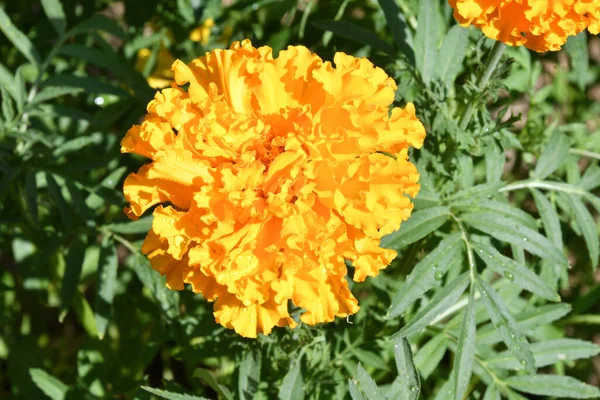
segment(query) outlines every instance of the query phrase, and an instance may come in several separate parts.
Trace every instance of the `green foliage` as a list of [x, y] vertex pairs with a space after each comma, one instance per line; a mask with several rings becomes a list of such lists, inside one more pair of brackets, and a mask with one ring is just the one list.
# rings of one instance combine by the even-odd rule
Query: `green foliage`
[[[42, 0], [37, 6], [30, 2], [6, 2], [0, 8], [0, 229], [0, 381], [0, 397], [20, 399], [348, 399], [520, 399], [530, 395], [558, 398], [598, 398], [598, 374], [591, 365], [600, 352], [596, 336], [600, 322], [599, 242], [600, 184], [600, 103], [597, 97], [600, 69], [597, 59], [598, 39], [584, 33], [570, 39], [562, 52], [539, 55], [522, 48], [506, 48], [482, 37], [480, 31], [458, 27], [445, 0], [400, 0], [315, 2], [271, 1], [128, 0], [116, 3], [98, 0]], [[155, 91], [148, 86], [162, 47], [184, 61], [248, 36], [255, 45], [269, 44], [276, 53], [290, 44], [303, 44], [329, 61], [337, 50], [369, 59], [397, 80], [396, 107], [412, 101], [428, 133], [423, 148], [411, 153], [422, 179], [412, 216], [398, 231], [384, 237], [380, 245], [398, 251], [398, 257], [374, 279], [350, 284], [362, 307], [355, 316], [328, 324], [275, 330], [271, 335], [248, 341], [215, 323], [211, 305], [190, 291], [172, 292], [141, 252], [141, 243], [152, 222], [151, 216], [130, 222], [123, 213], [122, 184], [126, 173], [139, 167], [141, 160], [119, 155], [119, 142], [128, 128], [139, 121]], [[206, 43], [189, 40], [189, 33], [209, 17], [216, 22]], [[145, 65], [137, 65], [139, 50], [151, 52]]]

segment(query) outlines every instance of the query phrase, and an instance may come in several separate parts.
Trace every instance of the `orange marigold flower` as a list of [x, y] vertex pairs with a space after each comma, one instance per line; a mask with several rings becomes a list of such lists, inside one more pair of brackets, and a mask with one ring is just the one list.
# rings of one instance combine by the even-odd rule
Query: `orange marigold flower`
[[528, 48], [537, 52], [554, 51], [560, 50], [569, 36], [575, 35], [587, 28], [594, 34], [598, 34], [600, 30], [600, 0], [449, 0], [449, 4], [454, 10], [454, 16], [461, 25], [466, 27], [472, 24], [481, 29], [486, 36], [513, 46], [523, 45]]
[[334, 56], [335, 67], [301, 46], [290, 46], [274, 58], [270, 47], [254, 48], [248, 40], [234, 43], [229, 50], [215, 50], [187, 64], [177, 60], [173, 65], [176, 85], [157, 93], [142, 124], [131, 128], [122, 142], [122, 152], [138, 153], [153, 160], [125, 180], [124, 193], [130, 205], [125, 211], [134, 220], [156, 204], [152, 228], [142, 247], [155, 269], [166, 276], [169, 288], [179, 290], [187, 283], [214, 304], [216, 321], [246, 337], [269, 333], [274, 326], [296, 326], [288, 311], [289, 301], [305, 310], [299, 319], [312, 325], [357, 313], [359, 304], [348, 288], [345, 260], [353, 261], [355, 282], [375, 276], [397, 256], [393, 250], [379, 248], [380, 238], [399, 228], [401, 221], [408, 219], [413, 207], [410, 198], [419, 192], [419, 173], [408, 160], [408, 147], [420, 147], [426, 134], [412, 104], [389, 110], [396, 86], [393, 80], [367, 60], [339, 53]]

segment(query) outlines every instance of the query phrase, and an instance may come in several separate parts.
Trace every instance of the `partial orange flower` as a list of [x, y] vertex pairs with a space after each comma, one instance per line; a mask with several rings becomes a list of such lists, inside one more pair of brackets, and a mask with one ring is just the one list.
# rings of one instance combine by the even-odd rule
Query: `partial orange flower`
[[132, 127], [122, 141], [122, 152], [134, 152], [152, 160], [126, 179], [123, 192], [130, 205], [125, 211], [134, 220], [155, 205], [153, 224], [142, 248], [155, 269], [166, 276], [169, 288], [179, 290], [187, 284], [214, 304], [215, 321], [245, 337], [256, 337], [258, 333], [268, 334], [274, 326], [296, 326], [287, 309], [290, 302], [304, 310], [299, 319], [311, 325], [356, 313], [360, 309], [348, 286], [345, 259], [353, 262], [355, 282], [375, 276], [396, 257], [395, 251], [378, 247], [382, 236], [397, 230], [413, 209], [410, 197], [419, 193], [418, 172], [408, 159], [408, 147], [420, 147], [426, 134], [411, 102], [404, 108], [390, 108], [396, 87], [393, 80], [367, 60], [339, 53], [334, 56], [335, 67], [301, 46], [290, 46], [273, 59], [271, 47], [254, 48], [248, 40], [234, 43], [229, 50], [215, 50], [186, 64], [177, 60], [173, 65], [176, 85], [157, 93], [142, 124]]
[[454, 16], [462, 26], [474, 25], [482, 30], [484, 34], [490, 38], [500, 41], [512, 46], [522, 45], [537, 52], [554, 51], [560, 50], [569, 36], [573, 36], [588, 28], [591, 33], [598, 34], [600, 30], [600, 0], [449, 0], [449, 4], [454, 10]]

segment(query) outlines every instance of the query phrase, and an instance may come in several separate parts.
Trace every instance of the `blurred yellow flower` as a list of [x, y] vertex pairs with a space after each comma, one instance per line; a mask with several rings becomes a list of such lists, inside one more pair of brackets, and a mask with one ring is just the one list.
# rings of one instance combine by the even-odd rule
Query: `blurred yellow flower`
[[202, 24], [202, 25], [196, 28], [190, 32], [190, 39], [195, 42], [199, 42], [204, 45], [208, 44], [211, 32], [215, 24], [214, 20], [211, 18], [207, 18]]
[[177, 85], [157, 93], [142, 124], [131, 127], [122, 141], [122, 151], [144, 155], [153, 160], [125, 180], [124, 194], [130, 205], [125, 211], [134, 220], [155, 205], [153, 224], [142, 248], [155, 269], [166, 276], [169, 288], [179, 290], [187, 283], [214, 304], [215, 321], [245, 337], [256, 337], [258, 333], [268, 334], [274, 326], [296, 326], [288, 311], [289, 301], [305, 310], [299, 319], [311, 325], [356, 313], [360, 307], [348, 287], [345, 260], [353, 261], [355, 282], [375, 276], [396, 257], [395, 251], [379, 248], [380, 237], [398, 229], [402, 221], [410, 216], [413, 206], [410, 199], [419, 192], [419, 174], [408, 158], [408, 147], [420, 147], [426, 134], [412, 104], [390, 110], [396, 86], [393, 80], [367, 60], [339, 53], [334, 56], [335, 67], [301, 46], [290, 46], [273, 59], [271, 47], [254, 48], [248, 40], [234, 43], [229, 50], [215, 50], [186, 64], [178, 60], [172, 65]]
[[560, 50], [569, 36], [575, 35], [587, 28], [594, 34], [598, 34], [600, 30], [600, 0], [449, 0], [449, 4], [454, 10], [454, 16], [460, 24], [466, 27], [472, 24], [481, 29], [486, 36], [513, 46], [523, 45], [528, 48], [537, 52], [554, 51]]
[[[171, 66], [175, 60], [168, 48], [161, 45], [157, 55], [156, 63], [151, 73], [146, 79], [150, 87], [157, 89], [168, 87], [173, 80], [174, 75]], [[147, 48], [143, 48], [138, 51], [135, 67], [138, 72], [143, 72], [148, 61], [149, 61], [152, 52], [153, 51]]]

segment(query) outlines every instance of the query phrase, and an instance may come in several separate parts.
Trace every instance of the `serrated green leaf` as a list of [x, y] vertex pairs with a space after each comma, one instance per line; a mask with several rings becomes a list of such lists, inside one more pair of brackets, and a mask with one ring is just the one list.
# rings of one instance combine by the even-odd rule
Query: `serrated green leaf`
[[67, 396], [68, 386], [58, 379], [41, 369], [33, 368], [29, 369], [29, 373], [33, 381], [38, 388], [52, 400], [65, 400]]
[[380, 246], [384, 248], [390, 248], [398, 250], [409, 244], [421, 239], [437, 229], [447, 221], [450, 216], [450, 208], [443, 206], [433, 207], [420, 211], [414, 212], [408, 220], [403, 222], [399, 230], [386, 236], [382, 237]]
[[417, 352], [414, 361], [416, 367], [424, 378], [427, 379], [439, 364], [447, 350], [447, 346], [446, 339], [444, 334], [438, 334], [430, 340], [421, 348]]
[[260, 352], [256, 350], [252, 351], [248, 351], [242, 360], [239, 367], [238, 386], [238, 396], [240, 400], [252, 400], [255, 394], [258, 390], [260, 379], [262, 361], [262, 357]]
[[229, 389], [225, 387], [218, 383], [215, 377], [211, 371], [204, 369], [200, 368], [194, 373], [194, 377], [197, 377], [203, 381], [207, 384], [221, 396], [227, 400], [233, 400], [233, 396]]
[[[571, 310], [570, 305], [563, 303], [558, 304], [551, 304], [545, 305], [529, 310], [520, 313], [515, 316], [518, 328], [522, 333], [532, 329], [552, 322], [559, 319], [568, 314]], [[488, 324], [478, 329], [477, 336], [477, 343], [484, 345], [491, 345], [499, 342], [502, 340], [498, 332], [492, 324]]]
[[41, 0], [42, 6], [46, 15], [50, 21], [57, 33], [62, 36], [66, 30], [66, 17], [60, 0]]
[[100, 256], [99, 258], [97, 276], [97, 291], [95, 305], [95, 320], [99, 338], [102, 339], [104, 337], [112, 312], [112, 306], [117, 276], [118, 261], [115, 244], [110, 237], [105, 236], [101, 244]]
[[533, 230], [537, 230], [537, 224], [534, 218], [529, 214], [507, 203], [495, 200], [487, 199], [473, 200], [467, 199], [463, 199], [452, 203], [451, 208], [463, 212], [494, 212], [512, 220], [512, 222], [520, 224]]
[[598, 230], [595, 220], [584, 204], [579, 196], [575, 196], [571, 194], [564, 194], [563, 198], [566, 200], [578, 226], [580, 229], [585, 241], [589, 254], [593, 269], [595, 270], [598, 266], [600, 255], [600, 242]]
[[451, 88], [463, 65], [463, 61], [466, 53], [469, 42], [469, 31], [458, 24], [456, 24], [449, 30], [444, 39], [441, 47], [437, 53], [435, 69], [436, 74], [447, 88]]
[[563, 247], [562, 230], [561, 230], [559, 217], [554, 207], [546, 197], [546, 196], [536, 189], [531, 189], [532, 194], [537, 208], [541, 218], [546, 235], [559, 251]]
[[172, 400], [209, 400], [204, 397], [200, 397], [186, 394], [182, 394], [173, 392], [166, 391], [161, 389], [153, 388], [145, 386], [139, 386], [144, 390], [155, 395], [165, 399]]
[[415, 400], [419, 398], [421, 387], [420, 378], [414, 363], [411, 348], [409, 342], [404, 338], [398, 338], [394, 346], [394, 353], [396, 366], [400, 380], [401, 392], [401, 400]]
[[356, 379], [360, 387], [365, 395], [367, 400], [384, 400], [386, 399], [383, 393], [372, 378], [368, 373], [362, 366], [359, 361], [357, 368], [357, 374]]
[[434, 72], [436, 61], [437, 52], [438, 24], [436, 16], [437, 8], [437, 3], [433, 0], [421, 0], [418, 5], [417, 20], [418, 24], [413, 47], [415, 54], [416, 67], [420, 73], [422, 79], [425, 84], [429, 84]]
[[40, 65], [40, 58], [37, 51], [27, 36], [20, 31], [12, 22], [2, 7], [0, 7], [0, 29], [22, 55], [34, 65]]
[[455, 304], [467, 287], [469, 282], [469, 278], [467, 272], [448, 284], [434, 296], [432, 300], [428, 303], [398, 332], [392, 335], [389, 339], [394, 339], [406, 337], [411, 335], [426, 327], [434, 318], [440, 314], [451, 305]]
[[568, 37], [567, 43], [565, 45], [565, 49], [570, 59], [570, 66], [580, 90], [584, 92], [587, 82], [589, 63], [589, 54], [587, 42], [587, 35], [585, 30], [576, 35]]
[[[567, 361], [585, 358], [590, 358], [600, 354], [600, 347], [594, 343], [576, 339], [563, 338], [561, 339], [549, 340], [531, 344], [530, 348], [533, 354], [537, 368], [541, 368], [562, 361]], [[517, 370], [521, 367], [518, 360], [509, 352], [505, 351], [485, 360], [487, 364], [496, 368]]]
[[354, 379], [348, 379], [348, 382], [349, 392], [352, 400], [365, 400], [365, 399], [357, 385], [359, 383]]
[[467, 308], [464, 315], [458, 339], [458, 343], [453, 366], [454, 382], [454, 398], [457, 400], [462, 400], [468, 387], [472, 372], [472, 365], [474, 360], [475, 352], [476, 327], [475, 312], [474, 285], [471, 286]]
[[319, 29], [332, 32], [334, 34], [346, 39], [370, 46], [375, 50], [381, 51], [393, 57], [395, 52], [392, 47], [373, 33], [358, 25], [345, 21], [326, 20], [312, 22], [312, 25]]
[[542, 279], [532, 271], [525, 266], [508, 257], [504, 256], [500, 253], [492, 246], [482, 243], [472, 243], [475, 252], [485, 263], [489, 267], [499, 274], [520, 287], [550, 301], [560, 301], [560, 297], [557, 292]]
[[482, 299], [494, 326], [497, 330], [509, 350], [513, 352], [519, 361], [520, 365], [530, 374], [535, 373], [535, 362], [526, 338], [521, 333], [514, 318], [498, 293], [478, 276], [476, 276], [477, 282]]
[[297, 400], [304, 399], [304, 385], [300, 360], [298, 359], [292, 363], [291, 367], [284, 377], [278, 395], [279, 400]]
[[70, 244], [68, 254], [66, 258], [66, 266], [62, 282], [60, 294], [60, 308], [59, 321], [62, 322], [71, 305], [81, 274], [86, 247], [86, 243], [79, 238], [75, 238], [75, 240]]
[[502, 182], [493, 182], [489, 183], [481, 184], [465, 189], [459, 191], [454, 194], [447, 197], [446, 200], [449, 204], [467, 199], [473, 200], [473, 199], [485, 197], [492, 196], [498, 193], [499, 189], [506, 185]]
[[540, 180], [545, 178], [551, 174], [562, 165], [567, 158], [570, 144], [569, 138], [563, 133], [558, 130], [555, 130], [540, 157], [534, 170], [533, 175]]
[[491, 212], [475, 212], [461, 215], [461, 220], [472, 227], [493, 237], [499, 240], [507, 242], [523, 248], [531, 253], [543, 258], [548, 259], [566, 266], [567, 262], [565, 256], [551, 243], [543, 236], [534, 230], [513, 222], [503, 217]]
[[416, 265], [394, 297], [388, 310], [388, 314], [387, 318], [393, 318], [401, 314], [416, 300], [426, 292], [437, 285], [452, 264], [452, 260], [461, 252], [462, 248], [459, 244], [461, 238], [460, 233], [454, 233], [449, 236], [440, 242], [437, 247]]
[[572, 377], [559, 375], [535, 375], [533, 376], [513, 376], [508, 378], [505, 382], [511, 387], [525, 393], [543, 396], [550, 396], [560, 398], [574, 398], [583, 399], [600, 397], [600, 390], [596, 387], [586, 384]]
[[405, 55], [408, 62], [413, 66], [415, 65], [415, 54], [412, 47], [413, 40], [411, 31], [409, 29], [404, 16], [400, 11], [397, 4], [394, 0], [378, 0], [379, 4], [382, 9], [386, 19], [387, 25], [390, 29], [394, 38], [395, 43], [400, 52]]

